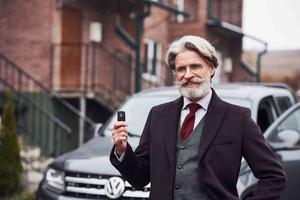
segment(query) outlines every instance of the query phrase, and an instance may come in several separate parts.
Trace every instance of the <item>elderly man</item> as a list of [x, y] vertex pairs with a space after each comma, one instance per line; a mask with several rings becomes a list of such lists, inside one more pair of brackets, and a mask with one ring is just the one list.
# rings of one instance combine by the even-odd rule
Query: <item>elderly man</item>
[[134, 152], [127, 140], [127, 122], [116, 122], [113, 129], [113, 137], [114, 145], [110, 158], [112, 163], [128, 181], [134, 187], [142, 187], [151, 182], [150, 199], [157, 200], [232, 200], [239, 199], [236, 186], [242, 156], [246, 160], [258, 180], [257, 188], [249, 199], [275, 200], [280, 198], [285, 186], [285, 175], [281, 166], [276, 157], [265, 141], [260, 129], [252, 120], [248, 109], [227, 103], [221, 100], [211, 87], [211, 80], [218, 65], [215, 49], [210, 43], [201, 37], [193, 36], [185, 36], [171, 43], [166, 55], [166, 63], [173, 71], [182, 96], [174, 101], [153, 107], [150, 112], [138, 146]]

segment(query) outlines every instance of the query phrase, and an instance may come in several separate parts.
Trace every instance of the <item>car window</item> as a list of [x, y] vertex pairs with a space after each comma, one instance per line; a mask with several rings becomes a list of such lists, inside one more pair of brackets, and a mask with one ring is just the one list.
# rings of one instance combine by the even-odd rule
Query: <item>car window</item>
[[257, 114], [257, 123], [260, 127], [262, 131], [263, 132], [274, 122], [277, 117], [277, 114], [274, 101], [273, 101], [272, 97], [266, 97], [262, 99], [259, 104]]
[[291, 148], [300, 147], [300, 109], [297, 109], [290, 113], [273, 131], [270, 135], [269, 134], [268, 140], [272, 145], [274, 147], [282, 147]]
[[290, 107], [292, 106], [292, 102], [290, 98], [286, 96], [278, 96], [280, 97], [275, 97], [276, 101], [277, 102], [280, 114], [281, 114], [285, 111]]

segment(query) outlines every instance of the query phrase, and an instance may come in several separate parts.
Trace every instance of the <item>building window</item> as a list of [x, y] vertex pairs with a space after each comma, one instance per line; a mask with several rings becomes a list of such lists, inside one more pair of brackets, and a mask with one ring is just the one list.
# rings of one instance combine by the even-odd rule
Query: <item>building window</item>
[[158, 43], [152, 40], [148, 39], [147, 41], [146, 39], [144, 50], [144, 56], [143, 75], [142, 73], [143, 78], [149, 81], [153, 82], [157, 82], [160, 80], [161, 62], [161, 45]]

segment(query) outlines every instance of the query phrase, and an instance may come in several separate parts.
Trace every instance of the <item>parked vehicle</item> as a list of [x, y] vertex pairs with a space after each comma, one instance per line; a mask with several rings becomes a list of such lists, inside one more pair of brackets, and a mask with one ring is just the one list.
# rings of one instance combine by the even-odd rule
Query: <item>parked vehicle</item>
[[[264, 134], [268, 143], [275, 152], [282, 164], [287, 177], [287, 183], [286, 189], [281, 199], [284, 200], [291, 200], [300, 199], [299, 187], [300, 173], [300, 107], [300, 102], [290, 108], [284, 113], [268, 128]], [[241, 170], [239, 179], [239, 183], [243, 185], [244, 189], [241, 194], [242, 200], [251, 195], [256, 186], [256, 180], [248, 166], [244, 163], [243, 169]]]
[[[110, 164], [109, 155], [113, 144], [111, 134], [112, 128], [117, 119], [115, 112], [99, 132], [99, 137], [95, 137], [91, 140], [79, 148], [57, 158], [49, 165], [39, 186], [37, 194], [38, 199], [110, 199], [148, 199], [150, 188], [150, 184], [143, 188], [133, 188], [128, 182], [124, 180], [116, 169]], [[300, 167], [300, 156], [294, 155], [294, 165], [286, 165], [286, 155], [290, 156], [289, 152], [295, 152], [286, 150], [282, 143], [275, 142], [279, 139], [287, 137], [296, 138], [296, 133], [289, 133], [285, 132], [276, 136], [275, 130], [279, 129], [278, 120], [284, 120], [278, 117], [295, 103], [295, 99], [290, 90], [280, 85], [274, 86], [268, 85], [246, 84], [223, 84], [221, 85], [215, 85], [214, 88], [219, 96], [225, 101], [242, 106], [247, 107], [251, 110], [251, 117], [261, 126], [262, 131], [266, 133], [266, 137], [276, 152], [278, 151], [286, 170], [295, 169], [296, 166]], [[126, 112], [126, 121], [128, 121], [129, 143], [134, 147], [138, 146], [139, 138], [146, 120], [148, 113], [153, 106], [176, 99], [179, 95], [177, 87], [165, 87], [153, 89], [143, 91], [132, 96], [119, 109]], [[244, 161], [241, 163], [241, 174], [239, 182], [237, 186], [241, 197], [249, 196], [255, 186], [256, 180], [251, 176], [251, 172]], [[299, 132], [300, 122], [299, 118], [293, 121], [289, 120], [284, 127], [288, 130], [290, 125], [298, 128], [298, 136], [300, 136]], [[294, 182], [292, 182], [288, 189], [294, 190]], [[294, 172], [298, 175], [294, 179], [300, 179], [300, 173]], [[282, 116], [288, 118], [289, 114], [284, 113]], [[294, 142], [294, 139], [289, 139], [290, 144]], [[267, 129], [273, 122], [273, 124], [267, 131]], [[286, 198], [286, 200], [292, 199], [296, 198]], [[295, 151], [299, 150], [294, 146]], [[294, 173], [288, 171], [287, 174]], [[288, 113], [294, 113], [289, 110]]]

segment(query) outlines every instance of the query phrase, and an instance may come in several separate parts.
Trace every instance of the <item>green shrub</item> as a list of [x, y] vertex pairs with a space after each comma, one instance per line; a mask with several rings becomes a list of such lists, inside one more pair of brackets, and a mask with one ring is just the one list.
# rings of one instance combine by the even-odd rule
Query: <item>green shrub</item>
[[2, 200], [35, 200], [36, 198], [34, 193], [26, 192], [21, 192], [23, 193], [18, 193], [10, 197], [6, 197], [0, 199]]
[[20, 154], [20, 148], [18, 143], [17, 132], [15, 111], [15, 107], [13, 101], [12, 95], [8, 94], [6, 100], [4, 107], [2, 118], [2, 124], [0, 128], [0, 198], [6, 196], [10, 196], [14, 193], [19, 190], [19, 184], [21, 176], [22, 170]]
[[4, 199], [7, 200], [34, 200], [36, 199], [34, 194], [32, 193], [19, 193], [21, 194], [17, 194], [10, 198]]

